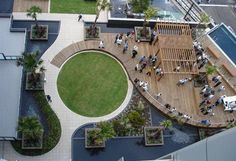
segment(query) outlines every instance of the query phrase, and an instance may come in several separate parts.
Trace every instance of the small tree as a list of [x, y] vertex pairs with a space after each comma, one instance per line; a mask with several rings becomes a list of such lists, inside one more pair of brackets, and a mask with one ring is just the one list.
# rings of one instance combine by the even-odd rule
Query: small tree
[[17, 127], [18, 132], [21, 132], [27, 139], [32, 140], [37, 139], [42, 135], [43, 131], [42, 125], [40, 123], [37, 117], [23, 117], [19, 119], [18, 129]]
[[210, 22], [210, 18], [205, 12], [201, 12], [203, 13], [200, 13], [200, 21], [198, 25], [196, 27], [197, 29], [202, 22], [206, 28], [207, 24]]
[[23, 66], [25, 70], [25, 71], [34, 73], [35, 74], [37, 69], [41, 70], [39, 71], [44, 71], [45, 69], [41, 66], [43, 62], [43, 60], [38, 60], [37, 58], [39, 54], [39, 51], [34, 52], [30, 53], [24, 52], [22, 55], [24, 56], [17, 59], [17, 66]]
[[38, 28], [38, 24], [37, 15], [40, 13], [42, 13], [42, 11], [40, 7], [36, 6], [32, 6], [31, 8], [27, 10], [27, 16], [28, 16], [35, 20], [35, 25], [37, 30]]
[[94, 36], [96, 33], [96, 24], [98, 19], [100, 15], [100, 12], [106, 10], [106, 9], [111, 10], [112, 8], [111, 4], [107, 1], [109, 0], [97, 0], [96, 7], [96, 15], [95, 20], [93, 24], [92, 29]]
[[214, 74], [217, 70], [217, 67], [216, 66], [208, 65], [206, 67], [206, 74], [210, 75]]
[[132, 111], [128, 114], [128, 118], [130, 122], [134, 128], [139, 128], [143, 126], [144, 126], [145, 122], [144, 118], [139, 114], [140, 113], [136, 111]]
[[172, 121], [170, 120], [164, 120], [160, 122], [160, 125], [165, 129], [172, 127]]
[[158, 11], [156, 8], [150, 6], [149, 8], [148, 6], [148, 9], [144, 11], [144, 21], [143, 26], [142, 35], [146, 36], [147, 32], [147, 28], [146, 30], [148, 24], [149, 24], [148, 20], [149, 20], [153, 17], [157, 15]]
[[23, 55], [23, 57], [18, 58], [17, 61], [17, 66], [23, 66], [25, 71], [28, 72], [30, 72], [30, 77], [28, 83], [32, 84], [32, 87], [36, 87], [38, 82], [40, 81], [40, 79], [41, 73], [45, 71], [45, 68], [42, 66], [43, 60], [38, 60], [37, 58], [39, 54], [38, 50], [37, 52], [32, 53], [28, 53], [24, 52]]
[[150, 2], [150, 0], [131, 0], [130, 3], [131, 3], [133, 12], [138, 13], [142, 13], [146, 10], [148, 9]]

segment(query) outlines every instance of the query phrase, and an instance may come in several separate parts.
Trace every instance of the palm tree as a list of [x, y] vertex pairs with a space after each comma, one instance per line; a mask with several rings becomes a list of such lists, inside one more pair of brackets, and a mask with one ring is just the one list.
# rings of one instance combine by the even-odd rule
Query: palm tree
[[146, 36], [147, 32], [147, 29], [146, 28], [148, 24], [148, 20], [149, 20], [153, 17], [157, 15], [158, 11], [156, 8], [150, 6], [149, 8], [148, 6], [148, 9], [144, 11], [144, 21], [143, 26], [142, 35]]
[[38, 138], [42, 135], [43, 131], [43, 130], [42, 126], [37, 117], [23, 117], [19, 119], [19, 121], [17, 131], [22, 133], [26, 138], [31, 140], [31, 139], [33, 140]]
[[17, 66], [23, 66], [25, 70], [25, 71], [30, 72], [33, 74], [35, 74], [37, 69], [39, 69], [39, 71], [43, 72], [45, 70], [44, 67], [42, 67], [43, 60], [40, 59], [39, 61], [37, 58], [39, 54], [39, 51], [37, 51], [35, 52], [30, 53], [24, 52], [22, 55], [24, 56], [17, 59]]
[[93, 35], [97, 34], [96, 33], [96, 24], [98, 19], [100, 15], [100, 12], [106, 10], [106, 9], [111, 10], [112, 8], [111, 4], [107, 1], [109, 0], [97, 0], [96, 7], [96, 15], [94, 23], [92, 27]]
[[35, 20], [35, 25], [37, 30], [38, 29], [38, 25], [37, 16], [39, 13], [42, 13], [42, 9], [40, 7], [36, 6], [32, 6], [31, 8], [27, 10], [27, 16], [28, 16]]
[[17, 66], [23, 66], [25, 71], [30, 73], [26, 75], [27, 77], [27, 84], [26, 88], [30, 88], [34, 89], [41, 88], [42, 83], [40, 83], [42, 79], [41, 79], [42, 74], [45, 70], [46, 69], [42, 66], [43, 60], [38, 60], [37, 57], [39, 53], [38, 51], [33, 53], [28, 53], [24, 52], [23, 55], [23, 57], [18, 58], [17, 61]]
[[164, 120], [160, 122], [160, 125], [165, 129], [172, 127], [172, 121], [170, 120]]

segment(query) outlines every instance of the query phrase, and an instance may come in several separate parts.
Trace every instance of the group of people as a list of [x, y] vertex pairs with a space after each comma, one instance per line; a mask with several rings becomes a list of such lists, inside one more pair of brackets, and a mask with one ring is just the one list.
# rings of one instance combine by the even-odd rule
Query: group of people
[[196, 54], [197, 58], [197, 62], [195, 63], [198, 67], [198, 69], [200, 69], [206, 65], [208, 63], [209, 59], [209, 58], [205, 52], [203, 48], [199, 42], [194, 42], [193, 44]]
[[217, 75], [219, 76], [215, 76], [212, 78], [212, 82], [215, 84], [213, 88], [208, 85], [206, 85], [201, 89], [200, 94], [202, 96], [202, 100], [199, 105], [201, 111], [204, 115], [211, 114], [209, 115], [214, 116], [213, 109], [217, 107], [219, 105], [223, 103], [223, 98], [227, 97], [225, 95], [221, 95], [214, 103], [211, 103], [213, 98], [215, 97], [216, 91], [220, 93], [225, 90], [225, 87], [223, 86], [219, 87], [217, 91], [215, 88], [220, 84], [221, 84], [221, 76]]
[[185, 79], [181, 79], [177, 82], [177, 86], [184, 85], [188, 82], [193, 80], [191, 79], [193, 78], [183, 78]]
[[175, 107], [171, 107], [171, 105], [170, 104], [166, 104], [164, 105], [165, 107], [169, 112], [170, 113], [171, 113], [175, 114], [184, 119], [187, 121], [188, 121], [193, 117], [187, 114], [181, 113], [183, 112], [178, 112]]
[[138, 87], [142, 88], [144, 92], [148, 91], [148, 82], [140, 80], [137, 78], [135, 78], [134, 82]]

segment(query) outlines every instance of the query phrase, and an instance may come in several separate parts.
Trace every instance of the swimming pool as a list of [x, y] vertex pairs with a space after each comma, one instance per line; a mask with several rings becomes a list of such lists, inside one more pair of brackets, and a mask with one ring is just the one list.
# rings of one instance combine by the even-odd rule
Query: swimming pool
[[235, 64], [233, 65], [236, 66], [236, 36], [227, 28], [225, 24], [222, 24], [218, 26], [218, 27], [208, 34], [211, 38], [221, 49], [226, 55], [230, 60], [231, 58], [231, 62]]

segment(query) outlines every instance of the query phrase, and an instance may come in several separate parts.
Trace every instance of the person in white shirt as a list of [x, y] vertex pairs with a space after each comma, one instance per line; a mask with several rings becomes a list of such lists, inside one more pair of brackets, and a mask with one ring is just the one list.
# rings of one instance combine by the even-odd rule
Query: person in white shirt
[[100, 41], [99, 48], [105, 48], [104, 42], [102, 41]]

